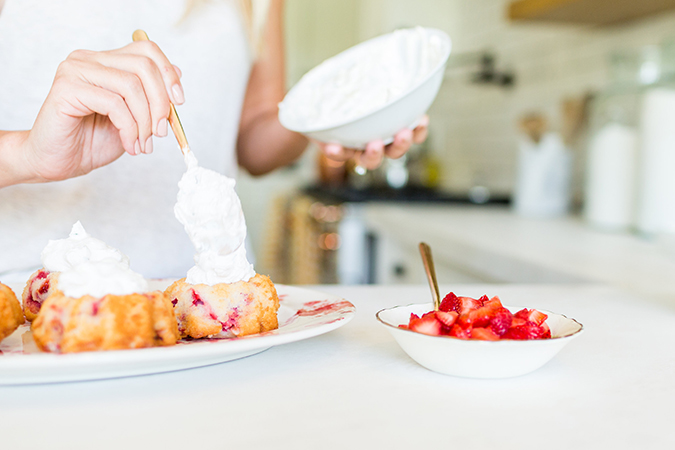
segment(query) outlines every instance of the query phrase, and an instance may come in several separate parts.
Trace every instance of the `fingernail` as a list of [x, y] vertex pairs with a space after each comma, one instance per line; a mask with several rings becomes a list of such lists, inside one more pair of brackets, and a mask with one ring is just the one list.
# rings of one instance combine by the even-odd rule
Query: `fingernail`
[[150, 136], [147, 140], [145, 146], [145, 153], [147, 154], [151, 154], [153, 151], [153, 143], [152, 136]]
[[341, 146], [334, 144], [330, 144], [325, 147], [325, 149], [326, 153], [330, 155], [335, 156], [339, 155], [341, 151]]
[[176, 84], [172, 86], [173, 98], [174, 96], [175, 103], [181, 104], [185, 102], [183, 90], [180, 85]]
[[168, 132], [168, 123], [166, 118], [162, 118], [158, 123], [157, 128], [157, 136], [162, 137], [163, 137], [167, 136]]
[[138, 139], [135, 143], [134, 148], [134, 155], [139, 155], [141, 151], [140, 142]]

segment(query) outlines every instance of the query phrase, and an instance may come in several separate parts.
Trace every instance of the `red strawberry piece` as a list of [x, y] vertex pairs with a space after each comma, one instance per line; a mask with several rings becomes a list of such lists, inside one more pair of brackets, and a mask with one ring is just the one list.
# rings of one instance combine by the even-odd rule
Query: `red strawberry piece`
[[471, 337], [471, 328], [463, 328], [455, 323], [450, 330], [449, 335], [460, 339], [470, 339]]
[[512, 327], [501, 337], [508, 339], [521, 340], [525, 340], [540, 339], [544, 334], [543, 328], [531, 322], [529, 322], [524, 325], [516, 327]]
[[529, 313], [527, 320], [536, 323], [536, 324], [541, 326], [545, 321], [548, 317], [547, 315], [535, 309], [531, 309]]
[[543, 330], [543, 334], [541, 338], [544, 339], [550, 339], [551, 337], [551, 333], [550, 328], [544, 321], [544, 323], [540, 325]]
[[478, 299], [479, 302], [481, 306], [485, 304], [485, 303], [489, 301], [489, 297], [488, 299], [487, 295], [484, 295]]
[[485, 302], [483, 306], [492, 308], [496, 309], [503, 308], [503, 306], [500, 300], [497, 296], [496, 296], [491, 299]]
[[466, 328], [470, 328], [473, 324], [473, 318], [472, 311], [463, 314], [459, 314], [458, 318], [457, 319], [456, 324], [466, 329]]
[[424, 334], [436, 336], [441, 335], [442, 323], [436, 319], [434, 315], [426, 315], [421, 318], [411, 320], [409, 326], [410, 330]]
[[465, 314], [482, 306], [479, 300], [467, 297], [459, 297], [459, 305], [457, 311], [460, 315]]
[[458, 317], [457, 313], [453, 311], [447, 312], [439, 310], [435, 312], [436, 319], [440, 321], [444, 326], [449, 328], [453, 326]]
[[408, 329], [408, 325], [406, 324], [401, 324], [397, 326], [399, 327], [398, 328], [404, 329]]
[[458, 311], [459, 299], [453, 292], [450, 292], [444, 297], [438, 309], [445, 312]]
[[514, 314], [512, 321], [511, 327], [519, 327], [525, 325], [527, 322], [527, 320], [519, 317], [516, 317]]
[[496, 341], [501, 338], [496, 334], [489, 328], [484, 328], [478, 327], [480, 328], [473, 328], [471, 331], [471, 339], [480, 340], [492, 341]]
[[493, 332], [498, 335], [501, 336], [511, 327], [513, 319], [511, 312], [505, 308], [500, 308], [494, 315], [490, 322], [490, 326]]
[[482, 307], [478, 309], [470, 312], [472, 320], [472, 325], [475, 327], [484, 327], [489, 325], [491, 317], [492, 317], [493, 313], [489, 308]]
[[523, 319], [527, 321], [529, 318], [529, 314], [530, 312], [531, 311], [526, 308], [520, 310], [514, 314], [514, 317]]
[[413, 320], [413, 319], [417, 319], [421, 318], [417, 315], [413, 313], [411, 313], [410, 317], [409, 322]]

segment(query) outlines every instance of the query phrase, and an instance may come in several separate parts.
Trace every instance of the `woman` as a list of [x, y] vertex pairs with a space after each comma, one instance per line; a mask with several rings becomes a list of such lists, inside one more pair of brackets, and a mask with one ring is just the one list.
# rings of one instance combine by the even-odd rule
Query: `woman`
[[[166, 139], [169, 101], [181, 106], [179, 111], [192, 148], [203, 166], [235, 177], [237, 164], [258, 176], [297, 159], [307, 145], [305, 138], [282, 128], [277, 119], [277, 105], [284, 95], [282, 24], [282, 0], [270, 1], [259, 53], [253, 52], [256, 26], [247, 19], [251, 14], [250, 1], [187, 2], [183, 0], [94, 2], [83, 0], [0, 0], [0, 121], [0, 173], [0, 198], [0, 278], [13, 271], [28, 272], [39, 266], [39, 253], [48, 240], [65, 236], [73, 222], [80, 219], [90, 233], [129, 254], [133, 268], [148, 277], [182, 276], [192, 263], [192, 246], [172, 214], [177, 188], [184, 166], [172, 137]], [[424, 140], [425, 125], [414, 131], [403, 129], [389, 147], [373, 141], [359, 156], [361, 164], [370, 169], [379, 165], [384, 154], [395, 158], [406, 152], [413, 140]], [[333, 144], [319, 144], [323, 151], [332, 159], [345, 160], [356, 153]], [[128, 43], [133, 29], [143, 28], [162, 48], [151, 42]]]

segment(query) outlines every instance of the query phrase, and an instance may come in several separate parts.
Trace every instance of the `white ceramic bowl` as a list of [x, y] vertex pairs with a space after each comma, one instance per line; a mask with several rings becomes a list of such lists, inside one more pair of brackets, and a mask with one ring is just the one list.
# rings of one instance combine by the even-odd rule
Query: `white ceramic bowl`
[[386, 143], [392, 142], [395, 134], [406, 127], [414, 128], [435, 99], [443, 79], [446, 63], [451, 50], [451, 41], [447, 34], [437, 29], [425, 28], [425, 32], [441, 41], [442, 56], [436, 66], [417, 84], [379, 108], [343, 122], [336, 121], [320, 128], [309, 128], [301, 124], [292, 112], [293, 106], [303, 97], [302, 91], [319, 84], [356, 60], [366, 57], [373, 45], [377, 45], [379, 41], [389, 38], [387, 34], [365, 41], [325, 61], [308, 72], [288, 93], [280, 105], [279, 118], [282, 125], [287, 129], [298, 132], [322, 142], [338, 143], [346, 147], [364, 148], [368, 142], [381, 138]]
[[[392, 307], [379, 311], [375, 316], [387, 328], [401, 347], [410, 357], [421, 365], [433, 371], [454, 376], [476, 378], [503, 378], [519, 376], [529, 373], [541, 367], [554, 357], [564, 346], [581, 333], [583, 326], [573, 319], [548, 311], [540, 310], [549, 316], [546, 322], [551, 329], [552, 339], [519, 341], [513, 340], [490, 341], [466, 340], [443, 336], [431, 336], [397, 327], [402, 324], [408, 324], [411, 312], [420, 315], [433, 309], [432, 303]], [[513, 313], [523, 308], [506, 306]]]

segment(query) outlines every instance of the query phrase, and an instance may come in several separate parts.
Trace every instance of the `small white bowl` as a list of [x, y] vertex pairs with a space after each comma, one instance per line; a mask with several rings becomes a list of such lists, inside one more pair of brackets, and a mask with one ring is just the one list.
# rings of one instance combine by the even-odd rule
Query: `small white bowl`
[[[582, 332], [583, 326], [573, 319], [548, 311], [540, 310], [549, 316], [546, 322], [551, 330], [552, 338], [539, 340], [507, 340], [493, 341], [465, 340], [444, 336], [431, 336], [397, 327], [403, 324], [408, 324], [411, 312], [420, 315], [433, 309], [433, 305], [429, 303], [393, 307], [379, 311], [375, 316], [387, 328], [401, 347], [410, 357], [421, 365], [433, 371], [453, 376], [475, 378], [507, 378], [527, 374], [541, 367], [554, 357], [563, 347]], [[506, 306], [513, 313], [523, 308]]]
[[320, 128], [307, 127], [297, 121], [292, 107], [304, 96], [302, 91], [318, 85], [355, 61], [366, 57], [372, 47], [390, 36], [387, 34], [365, 41], [340, 53], [312, 69], [289, 91], [279, 106], [279, 120], [285, 128], [295, 131], [322, 142], [337, 143], [347, 147], [364, 149], [367, 143], [381, 138], [386, 144], [392, 142], [395, 134], [404, 128], [414, 128], [433, 102], [443, 80], [446, 63], [451, 51], [451, 41], [447, 34], [437, 29], [423, 28], [431, 37], [440, 41], [442, 56], [434, 68], [417, 84], [379, 108], [342, 122], [336, 121]]

